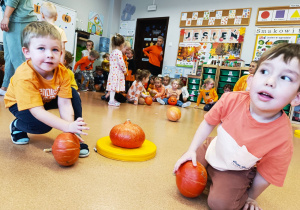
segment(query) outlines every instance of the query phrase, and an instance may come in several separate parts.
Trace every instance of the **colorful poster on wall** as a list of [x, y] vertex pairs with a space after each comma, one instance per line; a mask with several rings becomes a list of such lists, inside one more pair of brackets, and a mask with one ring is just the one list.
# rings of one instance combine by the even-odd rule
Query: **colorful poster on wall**
[[208, 63], [211, 59], [220, 56], [226, 59], [232, 56], [239, 58], [241, 54], [242, 45], [244, 38], [245, 30], [244, 26], [240, 28], [218, 28], [205, 28], [201, 29], [197, 28], [191, 29], [181, 29], [180, 33], [179, 46], [177, 55], [176, 66], [193, 68], [194, 61], [201, 59], [204, 63]]
[[98, 13], [91, 11], [89, 14], [88, 23], [88, 27], [87, 32], [101, 36], [102, 36], [103, 32], [103, 23], [104, 19], [103, 15], [99, 15]]
[[294, 5], [296, 6], [286, 6], [272, 7], [268, 7], [258, 8], [258, 12], [256, 21], [256, 25], [299, 25], [300, 23], [300, 9], [299, 5]]
[[256, 38], [255, 47], [253, 55], [253, 60], [259, 60], [259, 59], [263, 53], [272, 47], [273, 45], [281, 43], [296, 43], [298, 35], [296, 34], [262, 34], [264, 35], [258, 34]]

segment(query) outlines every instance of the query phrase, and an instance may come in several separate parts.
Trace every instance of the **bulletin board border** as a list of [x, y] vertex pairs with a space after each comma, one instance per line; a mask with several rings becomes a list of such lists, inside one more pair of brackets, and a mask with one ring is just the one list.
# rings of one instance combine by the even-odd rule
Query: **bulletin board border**
[[290, 21], [258, 21], [259, 13], [260, 11], [269, 10], [276, 10], [293, 9], [300, 9], [300, 7], [281, 6], [280, 6], [276, 7], [264, 7], [258, 8], [257, 12], [256, 21], [255, 25], [257, 26], [266, 25], [296, 25], [300, 25], [300, 20]]
[[[179, 27], [183, 28], [184, 27], [205, 27], [224, 26], [248, 26], [250, 22], [251, 12], [252, 14], [252, 8], [235, 8], [231, 9], [223, 9], [211, 10], [195, 11], [185, 12], [181, 12], [180, 18], [180, 22]], [[233, 19], [233, 23], [221, 24], [221, 20], [219, 24], [209, 25], [208, 22], [210, 21], [206, 20], [203, 20], [203, 24], [201, 25], [197, 25], [197, 20], [192, 20], [191, 25], [186, 26], [186, 20], [181, 20], [182, 16], [183, 13], [187, 13], [187, 17], [192, 17], [193, 13], [198, 12], [198, 16], [199, 18], [199, 14], [204, 14], [204, 12], [208, 12], [213, 14], [216, 15], [217, 11], [222, 11], [222, 14], [227, 14], [227, 12], [229, 17], [229, 11], [232, 10], [239, 10], [239, 13], [240, 11], [242, 16], [243, 12], [245, 9], [249, 9], [250, 11], [250, 13], [248, 17], [246, 18], [242, 18], [241, 24], [234, 24], [234, 19], [236, 18], [228, 18], [228, 20], [231, 19], [229, 20]], [[240, 15], [235, 15], [238, 16]], [[231, 20], [230, 22], [232, 22]]]

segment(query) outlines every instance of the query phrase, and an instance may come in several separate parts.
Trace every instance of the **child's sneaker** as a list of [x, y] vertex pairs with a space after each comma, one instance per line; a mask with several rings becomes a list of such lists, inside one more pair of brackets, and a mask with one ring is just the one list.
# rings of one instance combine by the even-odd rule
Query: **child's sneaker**
[[89, 90], [87, 88], [83, 88], [82, 87], [81, 91], [85, 92]]
[[165, 103], [161, 98], [157, 98], [156, 101], [160, 103], [161, 105], [165, 105]]
[[80, 152], [79, 157], [81, 158], [88, 157], [90, 153], [89, 150], [88, 145], [84, 143], [80, 143]]
[[187, 102], [183, 104], [182, 103], [182, 108], [183, 108], [187, 107], [191, 105], [191, 104], [190, 100], [189, 102]]
[[29, 139], [26, 132], [24, 132], [20, 130], [16, 127], [16, 123], [17, 119], [15, 119], [10, 125], [11, 138], [13, 143], [15, 144], [24, 145], [22, 144], [27, 144], [29, 143]]
[[118, 102], [108, 102], [109, 107], [110, 106], [114, 106], [119, 107], [120, 105], [120, 103]]
[[102, 97], [101, 95], [101, 100], [106, 100], [106, 98], [104, 94]]

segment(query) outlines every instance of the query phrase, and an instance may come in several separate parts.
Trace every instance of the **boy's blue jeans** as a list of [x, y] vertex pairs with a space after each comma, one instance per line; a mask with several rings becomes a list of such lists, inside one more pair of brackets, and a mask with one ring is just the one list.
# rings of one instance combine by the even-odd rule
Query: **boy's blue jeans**
[[[27, 133], [36, 134], [41, 134], [49, 132], [49, 131], [53, 128], [49, 126], [38, 120], [31, 114], [29, 110], [18, 111], [18, 109], [17, 104], [15, 104], [9, 108], [9, 111], [18, 119], [16, 125], [17, 128]], [[74, 111], [74, 120], [78, 118], [78, 117], [82, 117], [82, 109], [80, 96], [74, 88], [72, 88], [72, 96], [71, 100]], [[45, 110], [56, 109], [58, 108], [57, 99], [57, 98], [44, 105]]]
[[[178, 100], [177, 101], [176, 106], [182, 107], [183, 103], [182, 101]], [[168, 103], [168, 98], [164, 98], [163, 100], [167, 106]]]

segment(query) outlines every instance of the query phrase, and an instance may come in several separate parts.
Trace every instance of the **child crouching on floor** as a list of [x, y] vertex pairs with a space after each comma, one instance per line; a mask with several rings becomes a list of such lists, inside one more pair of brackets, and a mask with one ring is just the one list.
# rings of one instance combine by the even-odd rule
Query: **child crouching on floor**
[[[283, 110], [286, 105], [298, 106], [300, 102], [300, 45], [284, 43], [273, 46], [263, 54], [258, 62], [257, 70], [248, 82], [251, 91], [239, 91], [223, 94], [221, 98], [210, 111], [206, 113], [196, 132], [188, 150], [176, 163], [173, 172], [177, 171], [181, 164], [191, 160], [195, 167], [199, 161], [205, 168], [212, 181], [207, 201], [209, 209], [261, 209], [256, 200], [271, 184], [279, 187], [283, 186], [293, 154], [293, 135], [290, 120]], [[206, 139], [217, 125], [218, 136], [212, 139]]]
[[[61, 47], [61, 36], [55, 27], [49, 23], [42, 21], [40, 22], [33, 22], [27, 25], [23, 31], [22, 35], [23, 45], [23, 54], [27, 60], [18, 67], [14, 75], [11, 79], [7, 92], [4, 98], [5, 107], [16, 117], [10, 124], [11, 139], [14, 144], [29, 144], [29, 138], [27, 133], [38, 134], [43, 134], [48, 132], [53, 128], [66, 132], [78, 134], [87, 135], [83, 130], [89, 130], [82, 117], [82, 110], [80, 98], [75, 89], [70, 87], [70, 77], [66, 68], [59, 62], [62, 54]], [[88, 145], [81, 144], [79, 157], [85, 157], [89, 155]], [[60, 118], [46, 110], [59, 108]], [[79, 140], [82, 142], [84, 141], [78, 136]]]
[[184, 103], [178, 99], [181, 93], [181, 91], [182, 90], [178, 89], [179, 85], [179, 80], [175, 79], [177, 80], [173, 80], [171, 83], [172, 88], [170, 88], [166, 89], [166, 98], [162, 99], [161, 98], [157, 98], [157, 102], [158, 102], [163, 105], [167, 105], [168, 104], [168, 100], [171, 96], [176, 97], [177, 101], [176, 105], [184, 108], [190, 106], [191, 104], [191, 102], [188, 102]]
[[127, 100], [129, 103], [133, 103], [135, 105], [141, 104], [144, 105], [145, 103], [145, 98], [149, 96], [149, 95], [144, 94], [146, 93], [145, 87], [144, 89], [144, 84], [147, 84], [149, 80], [150, 74], [151, 73], [147, 70], [142, 70], [138, 69], [136, 73], [136, 80], [134, 81], [127, 94]]

